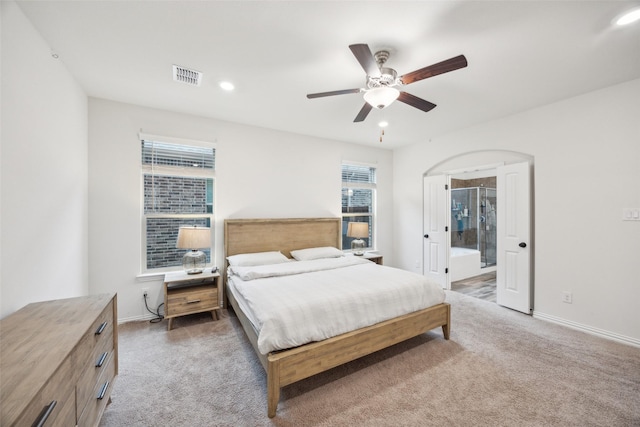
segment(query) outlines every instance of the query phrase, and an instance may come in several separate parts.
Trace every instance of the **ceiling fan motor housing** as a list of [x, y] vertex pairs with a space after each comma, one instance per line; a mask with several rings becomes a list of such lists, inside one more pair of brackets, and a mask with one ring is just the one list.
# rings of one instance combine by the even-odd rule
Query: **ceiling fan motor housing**
[[368, 77], [368, 81], [367, 84], [368, 88], [374, 88], [384, 86], [395, 86], [397, 83], [397, 74], [395, 70], [390, 68], [384, 68], [384, 67], [380, 69], [381, 75], [380, 77]]

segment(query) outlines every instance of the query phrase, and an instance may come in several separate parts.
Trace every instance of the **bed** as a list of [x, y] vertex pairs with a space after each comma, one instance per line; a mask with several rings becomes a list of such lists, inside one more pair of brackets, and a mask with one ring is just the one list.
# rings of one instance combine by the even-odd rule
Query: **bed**
[[268, 417], [275, 417], [282, 387], [419, 335], [441, 326], [444, 338], [449, 340], [450, 330], [450, 305], [444, 302], [406, 314], [353, 330], [325, 339], [281, 350], [276, 350], [263, 354], [259, 347], [259, 336], [249, 315], [245, 314], [237, 298], [229, 288], [227, 258], [235, 255], [277, 251], [291, 258], [291, 251], [308, 248], [325, 247], [341, 248], [342, 218], [305, 218], [301, 219], [229, 219], [224, 222], [225, 244], [225, 267], [224, 272], [225, 296], [233, 309], [267, 374], [267, 389]]

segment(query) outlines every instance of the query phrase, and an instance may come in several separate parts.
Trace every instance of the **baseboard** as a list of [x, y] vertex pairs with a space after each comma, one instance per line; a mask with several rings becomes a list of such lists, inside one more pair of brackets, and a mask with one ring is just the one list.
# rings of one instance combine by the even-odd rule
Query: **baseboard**
[[635, 338], [629, 337], [604, 330], [585, 325], [554, 316], [539, 312], [534, 310], [533, 317], [543, 320], [558, 324], [594, 335], [640, 348], [640, 340]]
[[158, 316], [149, 313], [149, 314], [134, 316], [123, 318], [118, 318], [118, 324], [120, 324], [137, 321], [150, 320], [155, 318]]

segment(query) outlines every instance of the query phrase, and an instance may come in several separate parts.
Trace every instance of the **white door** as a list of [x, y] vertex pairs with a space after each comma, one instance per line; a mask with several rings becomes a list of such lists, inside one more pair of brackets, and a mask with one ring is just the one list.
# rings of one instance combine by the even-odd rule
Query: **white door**
[[531, 292], [530, 269], [532, 249], [531, 244], [531, 238], [530, 207], [531, 203], [529, 167], [528, 163], [520, 163], [497, 167], [497, 304], [529, 314], [531, 310]]
[[447, 215], [449, 211], [448, 207], [447, 186], [447, 176], [443, 175], [429, 176], [424, 177], [424, 190], [423, 208], [424, 212], [423, 225], [424, 236], [423, 239], [423, 261], [424, 275], [440, 284], [444, 288], [448, 288], [446, 269], [448, 260], [447, 254], [448, 246], [448, 234]]

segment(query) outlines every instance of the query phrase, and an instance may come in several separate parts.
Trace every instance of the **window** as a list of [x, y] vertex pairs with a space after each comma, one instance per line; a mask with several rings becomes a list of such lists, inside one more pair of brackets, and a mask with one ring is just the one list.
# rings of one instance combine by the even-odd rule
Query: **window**
[[[143, 272], [168, 271], [182, 265], [182, 260], [185, 250], [175, 248], [179, 227], [185, 225], [195, 225], [213, 228], [214, 209], [215, 149], [212, 144], [141, 135], [141, 163], [143, 204], [142, 221], [142, 268]], [[201, 249], [207, 255], [207, 263], [211, 262], [211, 248]]]
[[369, 236], [365, 240], [367, 248], [374, 249], [374, 238], [375, 234], [374, 223], [376, 188], [376, 168], [364, 165], [342, 163], [342, 246], [343, 250], [350, 250], [352, 238], [346, 235], [349, 222], [363, 222], [368, 223], [369, 229]]

